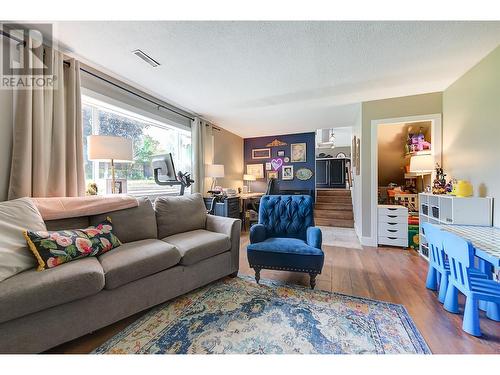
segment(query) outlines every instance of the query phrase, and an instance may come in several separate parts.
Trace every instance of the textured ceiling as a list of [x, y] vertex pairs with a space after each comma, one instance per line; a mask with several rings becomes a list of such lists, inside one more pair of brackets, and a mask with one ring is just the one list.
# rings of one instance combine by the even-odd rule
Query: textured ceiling
[[[307, 131], [322, 128], [349, 126], [353, 124], [359, 111], [358, 103], [363, 101], [416, 94], [443, 90], [497, 46], [500, 42], [500, 22], [211, 22], [124, 22], [58, 22], [56, 31], [61, 44], [81, 58], [163, 99], [195, 112], [227, 129], [244, 137]], [[162, 64], [158, 68], [152, 68], [130, 52], [140, 48]]]

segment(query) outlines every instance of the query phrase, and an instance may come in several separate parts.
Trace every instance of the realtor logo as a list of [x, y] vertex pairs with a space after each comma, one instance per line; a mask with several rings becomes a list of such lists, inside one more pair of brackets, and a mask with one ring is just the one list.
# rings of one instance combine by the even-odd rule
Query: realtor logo
[[48, 87], [55, 87], [56, 76], [54, 75], [52, 63], [52, 50], [54, 49], [53, 34], [53, 25], [48, 23], [25, 24], [5, 23], [1, 23], [0, 26], [2, 36], [1, 61], [1, 65], [0, 89], [42, 89]]

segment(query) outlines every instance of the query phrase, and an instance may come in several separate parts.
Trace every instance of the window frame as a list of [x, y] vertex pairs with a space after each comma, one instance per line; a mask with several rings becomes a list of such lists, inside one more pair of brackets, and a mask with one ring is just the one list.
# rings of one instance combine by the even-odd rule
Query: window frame
[[[182, 135], [192, 140], [191, 132], [191, 128], [173, 122], [166, 119], [127, 104], [105, 96], [84, 88], [82, 88], [81, 98], [82, 108], [82, 115], [85, 108], [91, 107], [91, 134], [99, 134], [99, 111], [107, 111], [122, 117], [126, 117], [141, 122], [146, 126], [153, 127], [169, 131], [173, 130], [177, 132], [177, 143], [176, 147], [180, 158], [180, 153], [182, 149]], [[135, 194], [129, 191], [126, 193], [138, 197], [148, 197], [153, 200], [159, 196], [174, 196], [179, 194], [179, 187], [161, 186], [161, 189], [148, 191], [146, 186], [144, 189], [147, 193], [143, 194]], [[100, 178], [100, 162], [92, 161], [92, 181], [104, 180]], [[189, 161], [190, 171], [193, 170], [192, 156]], [[130, 181], [135, 181], [131, 179], [127, 179], [127, 186]], [[178, 171], [178, 163], [176, 163], [176, 168]], [[192, 141], [190, 144], [192, 153]], [[189, 188], [185, 191], [189, 194]], [[90, 181], [86, 179], [86, 184]], [[86, 159], [85, 162], [91, 161]]]

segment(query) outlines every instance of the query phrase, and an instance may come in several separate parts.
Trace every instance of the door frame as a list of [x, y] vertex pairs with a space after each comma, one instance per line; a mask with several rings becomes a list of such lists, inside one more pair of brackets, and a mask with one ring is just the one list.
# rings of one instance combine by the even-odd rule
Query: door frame
[[426, 121], [431, 121], [432, 141], [432, 146], [431, 153], [442, 167], [442, 113], [436, 114], [422, 115], [394, 118], [379, 119], [371, 121], [371, 187], [370, 191], [371, 205], [371, 233], [368, 246], [378, 246], [378, 125], [391, 125], [403, 123], [410, 123]]

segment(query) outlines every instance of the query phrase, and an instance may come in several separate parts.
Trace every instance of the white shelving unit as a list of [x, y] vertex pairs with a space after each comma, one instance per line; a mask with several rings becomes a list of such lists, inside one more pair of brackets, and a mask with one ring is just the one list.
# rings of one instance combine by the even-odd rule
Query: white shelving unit
[[492, 226], [492, 220], [493, 198], [470, 197], [462, 198], [449, 195], [435, 195], [427, 193], [419, 193], [419, 252], [423, 257], [427, 259], [429, 254], [427, 243], [425, 237], [422, 233], [422, 223], [427, 222], [438, 224], [478, 225], [481, 226]]

